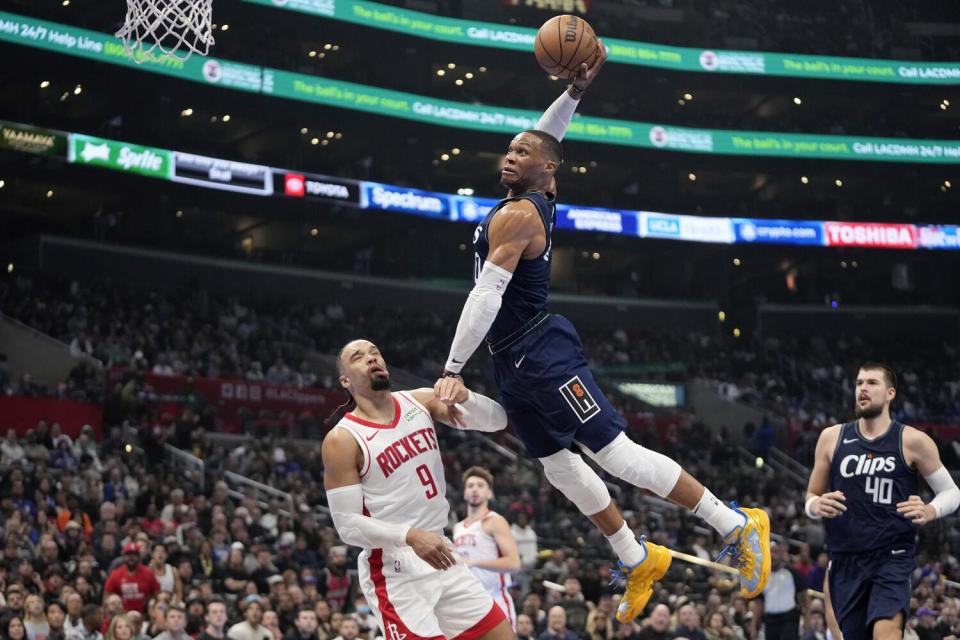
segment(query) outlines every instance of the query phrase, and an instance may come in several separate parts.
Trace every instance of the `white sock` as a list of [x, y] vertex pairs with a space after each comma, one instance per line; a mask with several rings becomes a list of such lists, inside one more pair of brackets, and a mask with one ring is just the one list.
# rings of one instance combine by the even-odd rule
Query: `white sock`
[[721, 502], [714, 496], [710, 490], [705, 488], [702, 498], [693, 510], [693, 513], [702, 518], [722, 536], [726, 536], [736, 528], [746, 523], [746, 518]]
[[645, 547], [640, 544], [632, 530], [624, 523], [622, 527], [618, 531], [611, 535], [606, 537], [615, 552], [624, 565], [633, 567], [641, 563], [645, 560], [647, 555]]

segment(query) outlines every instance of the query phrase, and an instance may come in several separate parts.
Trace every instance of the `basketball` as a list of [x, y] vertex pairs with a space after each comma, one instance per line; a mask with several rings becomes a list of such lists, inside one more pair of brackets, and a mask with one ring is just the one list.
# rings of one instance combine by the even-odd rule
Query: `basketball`
[[574, 15], [560, 15], [552, 18], [542, 25], [538, 31], [535, 43], [535, 54], [538, 62], [546, 73], [565, 78], [574, 78], [581, 63], [591, 64], [598, 52], [599, 44], [593, 29], [584, 19]]

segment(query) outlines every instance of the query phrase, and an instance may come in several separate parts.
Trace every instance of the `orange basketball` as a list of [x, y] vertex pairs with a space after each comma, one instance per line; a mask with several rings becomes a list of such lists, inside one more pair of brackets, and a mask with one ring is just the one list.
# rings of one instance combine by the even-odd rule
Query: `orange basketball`
[[552, 18], [542, 25], [537, 34], [535, 45], [535, 54], [538, 62], [547, 74], [570, 79], [575, 76], [581, 63], [591, 64], [599, 52], [599, 45], [594, 30], [583, 18], [573, 15], [560, 15]]

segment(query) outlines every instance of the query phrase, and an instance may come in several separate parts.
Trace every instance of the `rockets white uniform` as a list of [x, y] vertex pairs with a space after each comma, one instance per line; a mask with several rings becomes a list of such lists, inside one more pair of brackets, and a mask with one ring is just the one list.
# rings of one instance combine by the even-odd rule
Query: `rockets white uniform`
[[[436, 570], [415, 554], [410, 546], [391, 548], [363, 549], [358, 560], [360, 585], [367, 600], [377, 617], [386, 640], [436, 640], [454, 638], [469, 640], [482, 636], [502, 621], [504, 616], [480, 583], [463, 564], [443, 571]], [[431, 531], [441, 536], [448, 519], [444, 472], [433, 422], [427, 409], [405, 391], [393, 394], [396, 415], [391, 424], [376, 424], [347, 413], [336, 426], [352, 433], [364, 455], [360, 473], [365, 515], [391, 523]]]
[[[466, 520], [461, 521], [456, 524], [453, 531], [455, 547], [459, 555], [470, 560], [492, 560], [501, 557], [499, 548], [494, 537], [483, 530], [483, 521], [496, 514], [490, 510], [483, 518], [466, 525]], [[516, 612], [512, 597], [508, 590], [512, 583], [510, 573], [503, 573], [476, 567], [470, 567], [470, 571], [477, 577], [496, 603], [503, 611], [514, 627], [516, 622]]]

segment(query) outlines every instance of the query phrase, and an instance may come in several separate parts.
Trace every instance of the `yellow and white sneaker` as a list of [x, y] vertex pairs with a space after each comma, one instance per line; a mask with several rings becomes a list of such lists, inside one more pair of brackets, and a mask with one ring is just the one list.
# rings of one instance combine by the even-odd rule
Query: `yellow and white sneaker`
[[732, 555], [739, 570], [742, 596], [748, 599], [754, 598], [762, 593], [766, 586], [771, 570], [770, 545], [770, 522], [767, 512], [758, 508], [739, 508], [735, 501], [731, 505], [734, 511], [745, 516], [745, 524], [737, 527], [724, 537], [724, 541], [727, 545], [718, 556], [717, 561], [728, 555]]
[[634, 620], [644, 609], [653, 593], [653, 585], [665, 575], [671, 564], [672, 558], [668, 549], [662, 546], [647, 542], [642, 536], [639, 543], [646, 549], [647, 555], [644, 561], [632, 567], [627, 566], [618, 561], [618, 569], [612, 572], [614, 576], [614, 582], [626, 583], [626, 590], [620, 601], [616, 614], [616, 619], [621, 623], [625, 624]]

